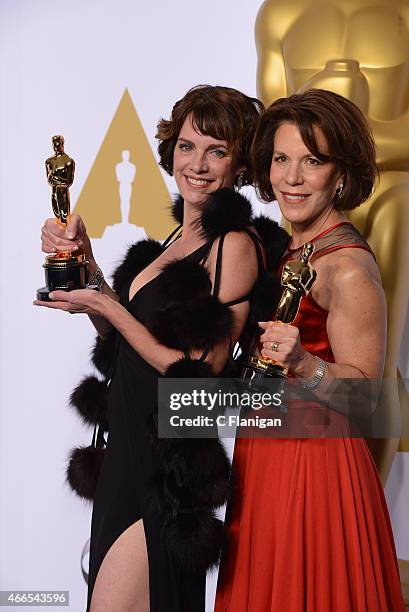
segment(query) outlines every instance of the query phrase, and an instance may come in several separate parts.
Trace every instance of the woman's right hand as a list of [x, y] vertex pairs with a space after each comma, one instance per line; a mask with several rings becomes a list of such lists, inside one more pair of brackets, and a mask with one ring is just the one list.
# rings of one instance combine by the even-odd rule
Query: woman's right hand
[[92, 249], [83, 220], [78, 214], [71, 215], [69, 223], [65, 226], [59, 223], [55, 217], [47, 219], [42, 227], [41, 234], [42, 250], [46, 253], [69, 252], [74, 252], [82, 248], [87, 258], [92, 260]]

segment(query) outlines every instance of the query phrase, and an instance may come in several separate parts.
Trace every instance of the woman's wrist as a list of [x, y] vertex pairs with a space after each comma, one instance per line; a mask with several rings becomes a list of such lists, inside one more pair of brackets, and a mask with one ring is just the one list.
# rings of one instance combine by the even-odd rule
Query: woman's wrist
[[92, 272], [97, 268], [97, 264], [94, 258], [92, 247], [91, 243], [88, 237], [89, 236], [86, 236], [83, 241], [82, 249], [84, 253], [86, 259], [89, 263], [88, 267], [90, 272]]
[[109, 323], [115, 327], [119, 326], [118, 325], [118, 317], [123, 309], [122, 305], [117, 301], [106, 294], [98, 291], [99, 298], [100, 296], [99, 305], [100, 315], [104, 317]]
[[293, 374], [300, 378], [308, 379], [312, 377], [315, 373], [317, 368], [316, 357], [309, 352], [305, 351], [298, 363], [292, 370]]
[[99, 267], [96, 261], [93, 257], [86, 257], [87, 263], [88, 261], [87, 267], [88, 273], [88, 277], [90, 277], [94, 275], [98, 269]]

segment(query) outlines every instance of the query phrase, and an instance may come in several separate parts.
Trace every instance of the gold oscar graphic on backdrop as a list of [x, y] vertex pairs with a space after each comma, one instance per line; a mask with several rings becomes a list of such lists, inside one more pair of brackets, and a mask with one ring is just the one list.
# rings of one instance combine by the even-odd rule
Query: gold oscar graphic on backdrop
[[[303, 89], [320, 88], [332, 90], [354, 101], [368, 117], [377, 145], [380, 180], [370, 200], [350, 213], [350, 218], [374, 250], [381, 272], [388, 305], [388, 335], [387, 356], [384, 377], [396, 378], [401, 339], [404, 334], [409, 292], [408, 261], [409, 257], [409, 7], [406, 0], [266, 0], [261, 7], [256, 21], [256, 37], [258, 56], [258, 94], [267, 106], [280, 97], [284, 97]], [[396, 440], [368, 440], [382, 477], [385, 482], [398, 444]], [[409, 411], [408, 395], [402, 380], [399, 393], [403, 420], [407, 420]], [[402, 440], [400, 450], [409, 450], [409, 440]]]
[[[121, 99], [77, 202], [74, 212], [81, 215], [85, 221], [89, 235], [93, 238], [102, 238], [107, 229], [120, 224], [135, 226], [151, 237], [159, 240], [164, 239], [174, 226], [168, 210], [171, 198], [127, 88]], [[141, 237], [141, 232], [135, 232], [135, 240]]]

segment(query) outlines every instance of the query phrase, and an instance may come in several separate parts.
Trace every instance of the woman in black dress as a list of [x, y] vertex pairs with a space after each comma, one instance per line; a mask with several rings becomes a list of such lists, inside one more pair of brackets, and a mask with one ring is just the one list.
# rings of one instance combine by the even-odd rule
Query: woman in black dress
[[[90, 273], [101, 286], [100, 291], [83, 290], [68, 292], [54, 291], [53, 302], [36, 304], [71, 312], [88, 314], [100, 335], [93, 361], [105, 376], [104, 382], [86, 378], [71, 398], [89, 422], [106, 421], [109, 437], [96, 487], [92, 523], [88, 607], [91, 612], [121, 611], [196, 612], [204, 611], [206, 570], [218, 561], [223, 536], [221, 523], [214, 517], [214, 509], [225, 502], [228, 493], [229, 465], [219, 440], [159, 440], [154, 430], [158, 376], [181, 377], [211, 376], [223, 373], [232, 365], [232, 348], [238, 340], [246, 351], [255, 336], [255, 322], [271, 309], [271, 290], [266, 291], [265, 264], [273, 268], [287, 244], [286, 233], [267, 220], [252, 223], [250, 203], [232, 188], [252, 182], [249, 151], [262, 104], [232, 88], [197, 86], [174, 106], [171, 121], [161, 120], [158, 126], [160, 164], [175, 179], [180, 195], [174, 206], [174, 215], [181, 227], [162, 245], [148, 239], [133, 246], [114, 275], [113, 290], [107, 285], [95, 261], [82, 218], [73, 215], [66, 231], [52, 219], [46, 221], [41, 235], [44, 252], [67, 251], [82, 247], [89, 262]], [[80, 494], [87, 497], [93, 487], [79, 472], [79, 467], [96, 474], [96, 465], [83, 465], [84, 454], [77, 449], [70, 460], [69, 479]], [[255, 297], [263, 293], [269, 298], [263, 308]], [[102, 406], [103, 415], [94, 415], [93, 400]]]

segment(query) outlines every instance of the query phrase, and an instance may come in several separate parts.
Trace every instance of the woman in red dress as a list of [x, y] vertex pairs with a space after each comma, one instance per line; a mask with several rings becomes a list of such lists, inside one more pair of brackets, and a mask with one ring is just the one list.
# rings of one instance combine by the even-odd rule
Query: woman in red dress
[[[215, 612], [398, 612], [404, 610], [392, 532], [382, 486], [366, 442], [361, 438], [323, 438], [282, 439], [242, 438], [237, 440], [234, 457], [234, 470], [239, 484], [229, 510], [229, 543], [220, 571]], [[379, 271], [370, 248], [348, 219], [344, 211], [358, 206], [369, 197], [377, 174], [374, 143], [363, 114], [352, 102], [334, 93], [322, 90], [311, 90], [273, 103], [262, 116], [254, 142], [254, 166], [259, 192], [266, 201], [277, 199], [284, 218], [291, 223], [292, 241], [282, 261], [297, 258], [305, 242], [312, 242], [315, 248], [311, 261], [318, 276], [309, 295], [303, 299], [294, 323], [261, 322], [262, 355], [274, 359], [289, 369], [290, 375], [303, 379], [309, 388], [323, 389], [334, 378], [381, 378], [384, 365], [386, 337], [386, 306]]]

